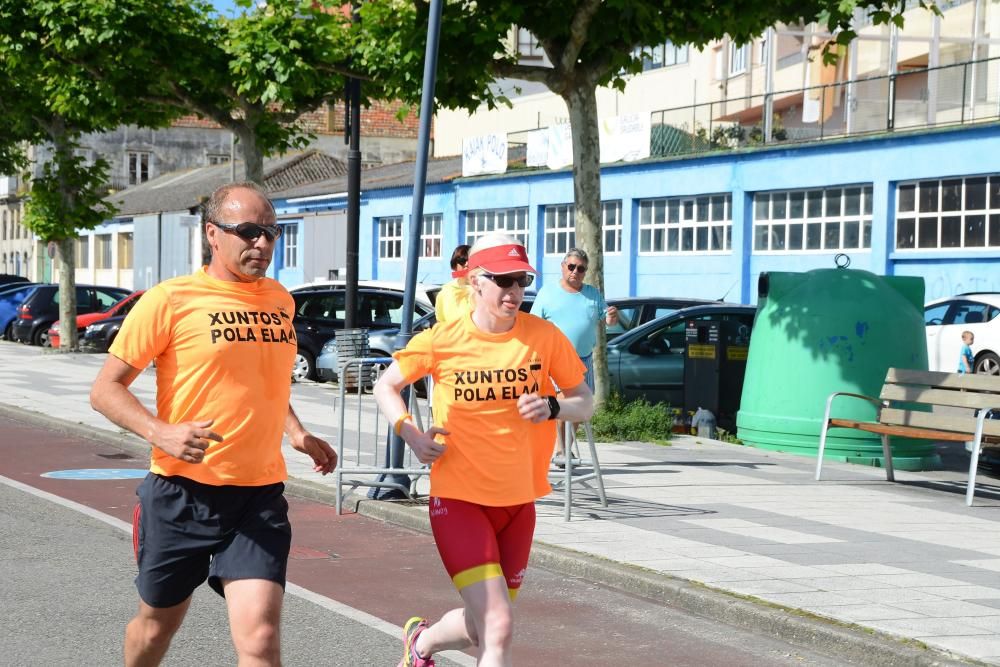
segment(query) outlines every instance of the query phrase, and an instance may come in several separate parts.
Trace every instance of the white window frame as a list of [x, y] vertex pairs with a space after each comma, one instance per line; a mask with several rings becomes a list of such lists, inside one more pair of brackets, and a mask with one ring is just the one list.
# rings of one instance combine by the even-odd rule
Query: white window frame
[[117, 260], [119, 269], [132, 269], [134, 262], [134, 235], [132, 231], [126, 232], [119, 232], [117, 236], [118, 251]]
[[90, 241], [91, 237], [88, 235], [83, 235], [76, 238], [76, 269], [90, 269]]
[[93, 236], [94, 242], [94, 268], [97, 270], [108, 270], [113, 269], [113, 257], [112, 234], [97, 234]]
[[206, 165], [211, 166], [226, 164], [230, 162], [230, 154], [220, 154], [206, 153], [205, 157], [206, 161]]
[[[816, 254], [835, 252], [871, 252], [873, 186], [870, 182], [817, 188], [765, 191], [754, 194], [752, 206], [753, 255]], [[856, 223], [858, 246], [845, 246], [846, 231]], [[857, 195], [857, 212], [848, 212], [848, 202]], [[810, 248], [810, 233], [818, 234], [819, 246]], [[832, 232], [836, 232], [837, 244], [829, 243]], [[789, 247], [796, 236], [801, 247]], [[794, 215], [795, 211], [801, 204], [801, 215]]]
[[747, 72], [750, 64], [750, 43], [739, 46], [734, 42], [730, 40], [728, 52], [728, 72], [729, 76], [736, 76]]
[[403, 237], [403, 216], [388, 216], [377, 218], [376, 222], [378, 246], [378, 259], [395, 260], [402, 259]]
[[519, 26], [515, 26], [515, 30], [516, 50], [519, 58], [530, 60], [540, 60], [544, 58], [544, 51], [537, 39], [528, 29]]
[[[549, 256], [563, 256], [570, 249], [577, 246], [575, 235], [575, 206], [571, 204], [546, 205], [542, 211], [545, 240], [544, 255]], [[601, 202], [603, 246], [604, 254], [620, 254], [622, 230], [621, 213], [621, 200]]]
[[[951, 252], [964, 249], [983, 250], [1000, 248], [1000, 172], [960, 177], [901, 182], [897, 184], [894, 249], [902, 253], [936, 251]], [[983, 207], [970, 207], [970, 182], [985, 180]], [[970, 226], [976, 218], [982, 218], [983, 232], [983, 245], [968, 245]], [[943, 245], [943, 224], [958, 224], [959, 238], [958, 245]], [[944, 210], [946, 191], [957, 185], [959, 208]], [[921, 233], [925, 225], [934, 229], [936, 241], [934, 245], [921, 245]], [[913, 245], [900, 245], [901, 236], [912, 223]], [[912, 193], [912, 209], [904, 202], [909, 199], [907, 189]], [[928, 196], [932, 187], [936, 190], [934, 195]], [[943, 222], [947, 218], [949, 223]]]
[[687, 64], [689, 60], [689, 48], [687, 44], [679, 45], [675, 45], [668, 40], [664, 45], [664, 56], [663, 61], [665, 67]]
[[140, 184], [149, 180], [152, 176], [153, 156], [151, 152], [145, 151], [127, 151], [125, 156], [126, 164], [126, 178], [129, 186]]
[[465, 243], [471, 246], [481, 237], [487, 234], [497, 232], [512, 236], [525, 247], [529, 247], [528, 211], [528, 207], [515, 207], [517, 208], [472, 210], [465, 213], [466, 238]]
[[423, 215], [421, 229], [420, 258], [439, 259], [443, 256], [441, 254], [442, 242], [443, 214], [439, 213]]
[[639, 239], [638, 250], [640, 255], [713, 255], [728, 254], [732, 252], [732, 195], [728, 193], [712, 193], [695, 196], [660, 198], [640, 200], [638, 204], [638, 227]]
[[291, 223], [283, 224], [282, 237], [282, 268], [289, 269], [294, 269], [298, 268], [299, 223]]

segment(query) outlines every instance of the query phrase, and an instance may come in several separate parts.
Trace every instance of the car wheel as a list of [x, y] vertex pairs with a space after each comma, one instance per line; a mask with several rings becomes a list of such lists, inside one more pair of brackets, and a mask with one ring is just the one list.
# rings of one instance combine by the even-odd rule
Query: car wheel
[[31, 344], [42, 347], [49, 347], [48, 325], [45, 325], [38, 328], [34, 334]]
[[[390, 365], [386, 363], [378, 363], [371, 366], [371, 381], [373, 385], [387, 368]], [[380, 350], [372, 350], [368, 356], [372, 358], [391, 357], [391, 354]]]
[[307, 379], [315, 379], [315, 362], [313, 356], [307, 351], [303, 350], [299, 350], [296, 354], [295, 360], [292, 371], [292, 378], [296, 381], [301, 381]]
[[984, 352], [976, 359], [974, 368], [976, 373], [996, 376], [1000, 374], [1000, 356], [992, 352]]

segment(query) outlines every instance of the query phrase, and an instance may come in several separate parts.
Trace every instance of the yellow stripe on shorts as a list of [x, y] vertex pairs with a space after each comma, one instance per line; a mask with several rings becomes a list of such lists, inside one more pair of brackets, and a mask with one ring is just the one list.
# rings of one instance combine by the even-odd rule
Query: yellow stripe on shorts
[[469, 585], [487, 580], [492, 578], [503, 577], [503, 571], [498, 563], [489, 563], [478, 566], [466, 570], [459, 573], [452, 578], [454, 584], [458, 590], [461, 590]]

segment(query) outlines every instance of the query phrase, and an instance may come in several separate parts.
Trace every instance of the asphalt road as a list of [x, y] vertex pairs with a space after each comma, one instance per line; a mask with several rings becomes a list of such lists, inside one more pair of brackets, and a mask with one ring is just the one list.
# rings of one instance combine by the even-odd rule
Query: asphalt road
[[[143, 468], [145, 463], [96, 441], [47, 430], [27, 422], [0, 420], [0, 599], [0, 665], [97, 666], [120, 664], [122, 630], [135, 609], [134, 571], [128, 522], [137, 479], [55, 479], [41, 475], [54, 470], [96, 468]], [[326, 505], [291, 497], [293, 544], [282, 634], [285, 665], [396, 665], [400, 656], [399, 625], [417, 611], [433, 617], [456, 605], [459, 599], [442, 569], [431, 537], [354, 514], [339, 516]], [[519, 598], [514, 657], [515, 665], [767, 665], [843, 665], [842, 661], [581, 580], [532, 568]], [[203, 586], [164, 664], [202, 667], [235, 664], [222, 600]], [[470, 656], [454, 653], [455, 662], [438, 655], [438, 665], [475, 664]]]

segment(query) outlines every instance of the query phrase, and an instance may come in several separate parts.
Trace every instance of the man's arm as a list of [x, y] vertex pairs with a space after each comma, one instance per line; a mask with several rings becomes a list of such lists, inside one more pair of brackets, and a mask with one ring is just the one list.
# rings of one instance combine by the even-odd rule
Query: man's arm
[[326, 475], [334, 470], [338, 460], [337, 453], [328, 442], [309, 433], [302, 424], [291, 405], [289, 404], [284, 429], [289, 438], [293, 448], [311, 457], [314, 463], [314, 471]]
[[214, 420], [168, 424], [151, 413], [128, 388], [142, 371], [109, 354], [105, 363], [94, 382], [90, 395], [91, 406], [117, 425], [134, 433], [175, 458], [191, 463], [202, 461], [210, 440], [221, 442], [222, 436], [208, 429]]

